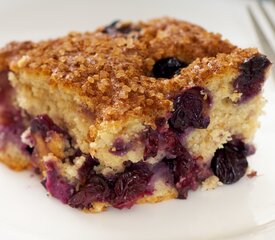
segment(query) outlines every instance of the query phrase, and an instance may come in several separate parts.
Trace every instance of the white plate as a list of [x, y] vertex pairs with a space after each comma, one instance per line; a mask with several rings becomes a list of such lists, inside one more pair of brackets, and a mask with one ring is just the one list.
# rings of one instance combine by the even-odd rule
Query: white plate
[[[0, 240], [72, 240], [79, 239], [83, 240], [94, 239], [98, 240], [107, 239], [119, 240], [164, 239], [186, 239], [190, 240], [205, 239], [275, 239], [275, 149], [274, 145], [275, 121], [275, 83], [269, 78], [265, 94], [268, 100], [266, 107], [266, 115], [262, 119], [262, 126], [257, 135], [255, 141], [258, 148], [257, 154], [250, 158], [250, 163], [259, 173], [258, 177], [251, 179], [246, 178], [231, 186], [224, 186], [212, 191], [191, 193], [187, 201], [175, 200], [153, 205], [136, 206], [129, 210], [111, 210], [101, 214], [91, 215], [85, 214], [61, 204], [56, 200], [47, 196], [37, 177], [28, 172], [15, 173], [0, 164]], [[246, 12], [245, 5], [248, 1], [233, 0], [189, 1], [167, 1], [163, 0], [153, 1], [140, 0], [136, 1], [72, 1], [36, 1], [32, 0], [22, 1], [0, 1], [0, 29], [1, 33], [0, 44], [16, 39], [38, 39], [56, 36], [63, 34], [70, 30], [85, 30], [94, 29], [97, 25], [107, 23], [114, 19], [143, 19], [166, 15], [173, 16], [200, 24], [212, 31], [220, 32], [233, 42], [243, 47], [250, 46], [257, 46], [255, 35]]]

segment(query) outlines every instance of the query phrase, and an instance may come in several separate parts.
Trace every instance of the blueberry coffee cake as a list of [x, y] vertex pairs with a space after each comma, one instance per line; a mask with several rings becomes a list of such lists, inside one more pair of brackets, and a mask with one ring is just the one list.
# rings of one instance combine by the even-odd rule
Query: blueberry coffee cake
[[247, 156], [255, 152], [252, 141], [264, 103], [261, 90], [271, 66], [267, 57], [254, 48], [241, 49], [222, 39], [221, 35], [211, 33], [196, 25], [170, 18], [162, 18], [138, 23], [116, 21], [93, 32], [78, 33], [73, 32], [64, 37], [40, 42], [13, 42], [0, 49], [0, 160], [12, 168], [18, 170], [30, 168], [41, 175], [41, 182], [50, 195], [71, 206], [85, 211], [98, 212], [110, 206], [117, 208], [128, 208], [138, 203], [153, 203], [174, 198], [185, 199], [190, 191], [202, 186], [208, 188], [215, 187], [218, 183], [231, 184], [236, 182], [245, 175], [248, 167]]

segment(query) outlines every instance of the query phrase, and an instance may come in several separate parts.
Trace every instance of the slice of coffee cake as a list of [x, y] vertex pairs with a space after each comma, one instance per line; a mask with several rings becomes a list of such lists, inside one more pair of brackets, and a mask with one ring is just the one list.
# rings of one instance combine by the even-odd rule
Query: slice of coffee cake
[[252, 141], [264, 101], [260, 91], [272, 63], [255, 49], [240, 49], [222, 39], [220, 35], [207, 32], [199, 26], [169, 18], [163, 18], [144, 22], [134, 23], [117, 21], [94, 32], [72, 33], [62, 38], [34, 43], [29, 42], [9, 44], [0, 51], [0, 92], [0, 130], [0, 160], [16, 170], [31, 166], [42, 175], [42, 183], [50, 194], [73, 207], [89, 211], [101, 211], [110, 205], [119, 208], [130, 208], [134, 203], [155, 202], [173, 198], [186, 198], [189, 190], [195, 190], [207, 179], [206, 183], [221, 182], [227, 184], [235, 183], [244, 175], [248, 166], [246, 157], [254, 152]]

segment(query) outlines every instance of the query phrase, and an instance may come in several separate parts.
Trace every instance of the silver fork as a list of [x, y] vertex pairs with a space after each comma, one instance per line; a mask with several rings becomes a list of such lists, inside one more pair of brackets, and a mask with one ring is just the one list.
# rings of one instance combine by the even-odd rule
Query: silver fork
[[[268, 55], [269, 59], [275, 64], [275, 43], [272, 44], [262, 29], [261, 25], [257, 19], [257, 17], [253, 12], [250, 6], [248, 6], [248, 13], [251, 19], [259, 39], [264, 52]], [[263, 16], [271, 29], [275, 37], [275, 24], [264, 7], [263, 4], [264, 0], [257, 0], [257, 4], [258, 8]], [[273, 69], [272, 73], [275, 81], [275, 74], [274, 67], [273, 65]], [[275, 0], [269, 0], [274, 5], [275, 7]]]

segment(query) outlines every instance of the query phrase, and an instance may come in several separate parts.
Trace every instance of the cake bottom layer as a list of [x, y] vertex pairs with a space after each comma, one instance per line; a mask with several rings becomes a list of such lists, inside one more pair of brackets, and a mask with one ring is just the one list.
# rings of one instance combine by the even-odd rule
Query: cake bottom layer
[[212, 188], [218, 185], [219, 180], [227, 184], [233, 183], [239, 180], [245, 173], [248, 166], [246, 156], [252, 153], [253, 148], [245, 144], [239, 139], [233, 136], [231, 141], [224, 144], [223, 148], [217, 150], [211, 163], [206, 164], [200, 159], [193, 158], [178, 140], [177, 135], [170, 133], [169, 139], [173, 144], [170, 150], [175, 155], [169, 159], [165, 157], [158, 162], [152, 163], [142, 160], [136, 163], [129, 161], [123, 162], [124, 170], [120, 172], [105, 174], [95, 171], [100, 162], [95, 158], [82, 152], [73, 146], [71, 138], [66, 131], [60, 128], [46, 115], [41, 116], [33, 117], [30, 123], [30, 127], [22, 134], [20, 138], [29, 148], [29, 154], [27, 158], [16, 158], [21, 152], [17, 153], [18, 145], [16, 149], [8, 147], [14, 145], [6, 144], [4, 153], [6, 157], [12, 154], [18, 154], [8, 164], [12, 166], [16, 165], [24, 167], [30, 164], [41, 176], [41, 183], [52, 196], [58, 199], [62, 202], [72, 207], [91, 212], [99, 212], [104, 210], [110, 206], [121, 209], [124, 208], [131, 208], [134, 204], [149, 203], [154, 203], [175, 198], [186, 199], [190, 190], [196, 190], [202, 185]]

